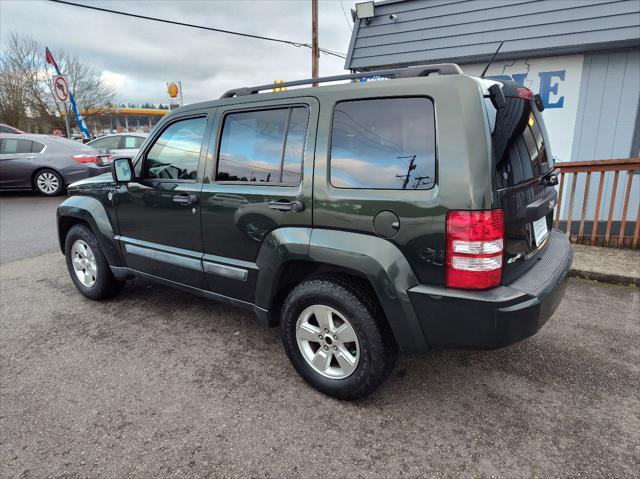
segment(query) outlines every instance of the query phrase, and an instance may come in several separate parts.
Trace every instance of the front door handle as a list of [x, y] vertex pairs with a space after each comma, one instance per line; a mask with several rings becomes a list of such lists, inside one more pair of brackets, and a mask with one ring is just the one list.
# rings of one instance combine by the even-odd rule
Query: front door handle
[[299, 212], [303, 211], [305, 207], [303, 203], [299, 201], [294, 201], [292, 202], [288, 200], [278, 200], [269, 202], [269, 208], [285, 212], [288, 211]]
[[198, 201], [198, 196], [193, 194], [189, 194], [183, 193], [185, 194], [180, 194], [172, 196], [172, 201], [175, 203], [182, 205], [189, 205], [196, 204]]

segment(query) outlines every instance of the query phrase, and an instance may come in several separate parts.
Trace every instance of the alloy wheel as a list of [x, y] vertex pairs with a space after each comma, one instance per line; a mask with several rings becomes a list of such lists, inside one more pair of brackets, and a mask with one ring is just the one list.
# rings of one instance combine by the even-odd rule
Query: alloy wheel
[[56, 175], [50, 172], [43, 172], [38, 175], [36, 183], [41, 192], [48, 194], [51, 194], [57, 191], [59, 187], [59, 180]]
[[77, 278], [85, 287], [90, 288], [95, 285], [97, 278], [97, 264], [94, 253], [86, 242], [78, 238], [73, 244], [71, 250], [71, 258], [73, 267]]
[[298, 347], [304, 359], [315, 371], [323, 376], [333, 379], [343, 379], [351, 375], [357, 368], [360, 358], [360, 347], [356, 332], [352, 326], [343, 315], [331, 307], [324, 305], [314, 305], [305, 309], [300, 315], [296, 324], [296, 338]]

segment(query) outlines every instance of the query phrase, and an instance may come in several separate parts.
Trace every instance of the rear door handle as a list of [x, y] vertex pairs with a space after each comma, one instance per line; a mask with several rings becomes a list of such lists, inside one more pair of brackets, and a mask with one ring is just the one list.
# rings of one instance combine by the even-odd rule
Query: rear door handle
[[530, 204], [526, 205], [525, 210], [526, 221], [532, 222], [546, 215], [554, 209], [557, 203], [557, 193], [555, 189], [550, 189], [547, 193], [540, 198]]
[[290, 211], [298, 212], [303, 211], [305, 207], [303, 203], [299, 201], [294, 201], [292, 202], [288, 200], [278, 200], [269, 202], [269, 208], [285, 212]]
[[193, 194], [181, 194], [177, 195], [174, 195], [171, 200], [175, 203], [183, 205], [189, 205], [196, 204], [198, 201], [198, 196]]

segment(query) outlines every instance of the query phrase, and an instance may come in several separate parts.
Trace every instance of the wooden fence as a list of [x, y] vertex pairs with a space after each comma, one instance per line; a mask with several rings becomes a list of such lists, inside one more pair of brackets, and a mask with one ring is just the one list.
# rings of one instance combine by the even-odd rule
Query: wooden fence
[[[616, 247], [621, 248], [625, 247], [638, 248], [640, 232], [640, 210], [637, 199], [639, 195], [631, 193], [635, 183], [637, 189], [640, 179], [640, 158], [555, 163], [555, 167], [559, 170], [559, 192], [557, 208], [555, 214], [554, 227], [569, 233], [571, 241], [586, 244]], [[603, 203], [603, 191], [606, 177], [613, 175], [613, 181], [606, 220], [600, 221], [600, 210]], [[621, 216], [614, 218], [614, 211], [618, 190], [620, 172], [626, 172], [626, 183]], [[580, 175], [586, 175], [583, 192], [580, 218], [573, 218], [576, 198], [576, 187]], [[599, 174], [594, 214], [586, 217], [591, 193], [591, 182], [592, 174]], [[635, 222], [629, 222], [626, 217], [634, 211], [637, 211]], [[562, 201], [568, 201], [568, 207], [563, 215]], [[571, 189], [568, 195], [563, 191], [570, 181]], [[634, 223], [632, 235], [630, 230]]]

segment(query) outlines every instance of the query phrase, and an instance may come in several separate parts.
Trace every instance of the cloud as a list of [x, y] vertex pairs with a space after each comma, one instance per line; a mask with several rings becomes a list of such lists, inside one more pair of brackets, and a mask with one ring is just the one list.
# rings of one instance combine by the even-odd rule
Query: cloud
[[125, 82], [127, 78], [125, 75], [120, 74], [112, 72], [108, 70], [103, 70], [101, 77], [102, 81], [108, 86], [116, 90], [121, 88]]
[[[118, 101], [139, 103], [149, 101], [155, 103], [166, 102], [165, 81], [182, 80], [185, 103], [190, 103], [218, 98], [226, 90], [240, 86], [269, 83], [276, 79], [296, 79], [310, 76], [311, 53], [309, 49], [126, 17], [38, 0], [1, 0], [0, 5], [0, 50], [11, 31], [29, 35], [48, 46], [55, 54], [56, 50], [74, 51], [86, 62], [93, 65], [118, 86]], [[95, 6], [192, 23], [309, 43], [311, 39], [310, 2], [305, 0], [273, 1], [236, 1], [112, 1], [90, 2]], [[319, 40], [322, 47], [346, 53], [351, 33], [338, 0], [319, 2]], [[344, 59], [321, 55], [320, 64], [321, 76], [344, 73]], [[345, 11], [353, 7], [355, 0], [343, 0]]]

